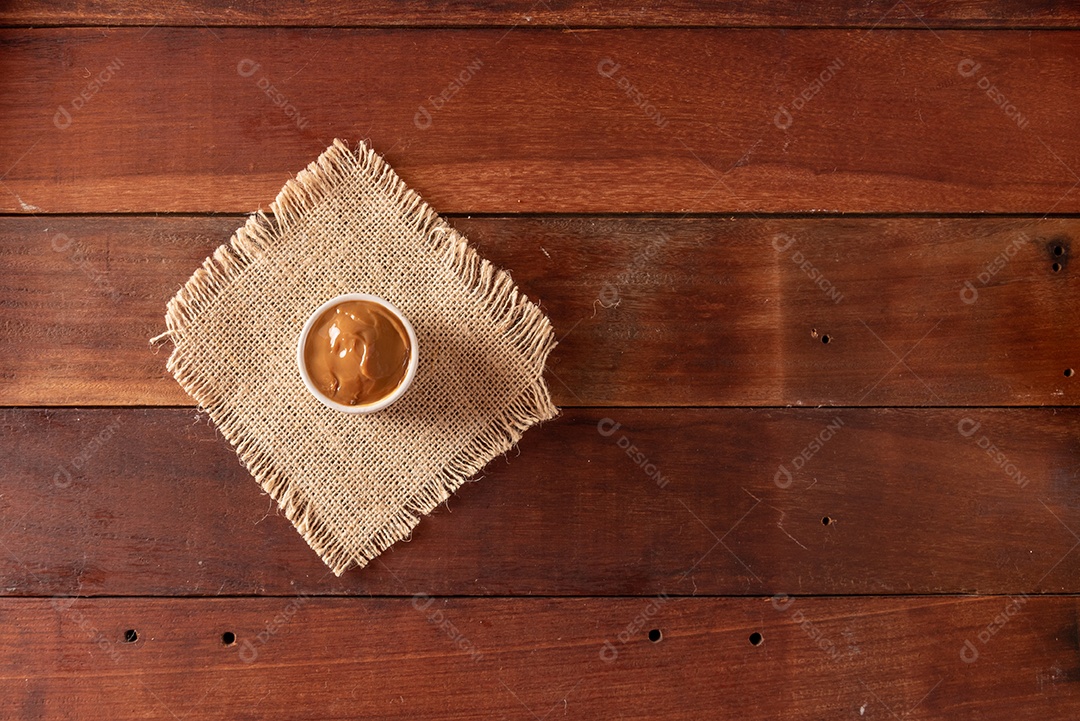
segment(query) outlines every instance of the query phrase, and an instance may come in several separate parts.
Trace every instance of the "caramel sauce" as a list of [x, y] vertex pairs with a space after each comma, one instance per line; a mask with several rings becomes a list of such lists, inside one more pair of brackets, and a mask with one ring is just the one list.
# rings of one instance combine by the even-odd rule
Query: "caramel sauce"
[[410, 339], [404, 326], [394, 314], [379, 304], [361, 300], [350, 300], [330, 307], [320, 315], [309, 331], [304, 348], [304, 359], [307, 371], [316, 388], [329, 399], [341, 404], [353, 406], [374, 403], [391, 394], [406, 376], [411, 354]]

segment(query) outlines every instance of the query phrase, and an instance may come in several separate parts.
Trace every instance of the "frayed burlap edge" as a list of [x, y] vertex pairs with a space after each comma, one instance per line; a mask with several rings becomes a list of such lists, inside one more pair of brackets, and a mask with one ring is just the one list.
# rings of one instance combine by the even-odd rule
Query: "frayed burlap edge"
[[[365, 143], [360, 142], [355, 153], [337, 139], [321, 156], [286, 184], [270, 207], [270, 216], [259, 210], [202, 264], [168, 304], [165, 318], [167, 330], [150, 343], [172, 340], [174, 347], [166, 366], [186, 392], [194, 398], [236, 450], [240, 460], [337, 577], [354, 563], [361, 568], [397, 541], [407, 538], [415, 525], [493, 458], [512, 449], [527, 429], [558, 414], [541, 375], [548, 355], [556, 344], [554, 332], [545, 314], [516, 288], [510, 276], [477, 254], [469, 243], [398, 177], [395, 171]], [[252, 262], [264, 256], [287, 233], [292, 224], [324, 199], [338, 184], [355, 173], [365, 173], [378, 188], [389, 195], [419, 233], [465, 285], [491, 312], [497, 328], [523, 355], [528, 368], [536, 370], [536, 377], [516, 399], [457, 454], [437, 476], [427, 481], [394, 517], [362, 544], [358, 557], [349, 552], [315, 511], [302, 488], [274, 467], [273, 455], [240, 427], [240, 420], [183, 354], [185, 332], [213, 303], [220, 291], [244, 272]]]

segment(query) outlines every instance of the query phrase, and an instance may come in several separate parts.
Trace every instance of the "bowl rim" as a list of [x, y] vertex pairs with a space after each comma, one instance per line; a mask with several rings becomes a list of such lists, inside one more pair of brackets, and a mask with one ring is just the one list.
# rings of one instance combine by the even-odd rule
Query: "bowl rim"
[[[405, 315], [394, 305], [380, 296], [368, 293], [345, 293], [331, 298], [320, 305], [309, 315], [299, 335], [296, 353], [297, 366], [303, 383], [309, 392], [319, 401], [328, 407], [345, 413], [358, 414], [372, 413], [384, 409], [402, 397], [411, 384], [416, 374], [419, 358], [419, 350], [414, 328]], [[354, 406], [342, 404], [326, 397], [316, 388], [309, 375], [304, 358], [304, 348], [312, 327], [320, 316], [330, 307], [353, 300], [367, 301], [380, 305], [390, 312], [401, 322], [407, 333], [410, 343], [410, 357], [405, 376], [394, 391], [385, 397], [372, 403]]]

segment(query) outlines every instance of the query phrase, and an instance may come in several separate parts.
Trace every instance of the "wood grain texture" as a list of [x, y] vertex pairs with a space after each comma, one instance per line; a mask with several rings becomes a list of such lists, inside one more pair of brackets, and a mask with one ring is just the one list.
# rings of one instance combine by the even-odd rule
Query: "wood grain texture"
[[8, 30], [0, 34], [6, 68], [0, 79], [0, 104], [7, 130], [0, 139], [0, 211], [19, 213], [211, 211], [244, 213], [269, 204], [282, 185], [337, 137], [369, 140], [414, 188], [441, 212], [476, 213], [573, 212], [1080, 212], [1080, 137], [1074, 132], [1080, 81], [1080, 34], [1054, 31], [870, 32], [866, 30], [507, 30], [176, 29], [152, 28]]
[[516, 453], [488, 464], [481, 482], [467, 485], [416, 528], [410, 542], [398, 544], [367, 568], [334, 578], [258, 487], [205, 418], [187, 410], [27, 410], [4, 410], [0, 450], [0, 590], [7, 595], [136, 595], [305, 594], [589, 595], [1005, 593], [1077, 593], [1080, 589], [1080, 512], [1080, 409], [984, 409], [574, 410], [526, 435]]
[[[1080, 222], [1074, 219], [733, 219], [715, 218], [454, 218], [450, 220], [550, 314], [561, 342], [551, 357], [549, 383], [560, 405], [684, 406], [689, 405], [1076, 405], [1080, 376], [1065, 377], [1066, 368], [1080, 369], [1080, 336], [1071, 331], [1080, 308], [1080, 290], [1071, 261]], [[12, 405], [191, 404], [164, 367], [169, 348], [151, 348], [148, 339], [164, 330], [164, 305], [195, 268], [244, 221], [239, 217], [17, 217], [0, 218], [0, 303], [6, 311], [0, 329], [0, 403]]]
[[[421, 597], [413, 599], [226, 599], [220, 600], [72, 599], [0, 601], [0, 653], [8, 670], [0, 678], [0, 712], [6, 718], [257, 719], [284, 708], [292, 719], [520, 719], [558, 717], [646, 719], [748, 718], [793, 719], [848, 718], [878, 720], [899, 718], [1014, 719], [1020, 707], [1028, 718], [1068, 719], [1080, 714], [1077, 657], [1077, 598], [845, 599], [464, 599]], [[233, 646], [221, 643], [224, 632], [236, 634]], [[126, 630], [138, 633], [134, 643], [123, 642]], [[663, 635], [657, 643], [647, 639], [653, 628]], [[762, 634], [759, 645], [749, 643], [750, 634]]]
[[[0, 10], [0, 319], [0, 719], [320, 719], [982, 719], [1080, 719], [1080, 343], [1073, 238], [1080, 230], [1079, 7], [1054, 0], [876, 0], [605, 2], [448, 0], [119, 2], [10, 0]], [[235, 453], [163, 369], [169, 348], [150, 348], [167, 300], [214, 248], [335, 138], [365, 139], [552, 317], [559, 339], [547, 378], [564, 415], [534, 430], [370, 566], [335, 579], [237, 461]]]
[[535, 27], [592, 26], [743, 26], [830, 27], [834, 26], [934, 28], [964, 26], [1001, 27], [1068, 27], [1080, 23], [1080, 12], [1068, 3], [1044, 2], [1017, 3], [1000, 0], [965, 0], [961, 2], [938, 0], [817, 0], [795, 3], [772, 3], [759, 0], [679, 0], [614, 3], [591, 0], [573, 2], [556, 0], [514, 0], [510, 2], [426, 0], [399, 2], [380, 0], [362, 3], [316, 2], [278, 0], [253, 6], [222, 0], [162, 4], [136, 0], [117, 2], [83, 1], [74, 6], [61, 6], [39, 0], [8, 0], [0, 10], [0, 23], [12, 25], [155, 25], [208, 26], [237, 25], [252, 26], [283, 25], [306, 26], [517, 26]]

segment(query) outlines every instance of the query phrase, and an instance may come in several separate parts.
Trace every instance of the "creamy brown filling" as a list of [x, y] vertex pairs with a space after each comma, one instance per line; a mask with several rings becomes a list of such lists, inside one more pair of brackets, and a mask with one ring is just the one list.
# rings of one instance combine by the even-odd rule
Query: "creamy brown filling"
[[308, 373], [316, 388], [328, 398], [344, 405], [365, 405], [379, 401], [392, 393], [401, 383], [407, 372], [411, 351], [408, 333], [398, 318], [381, 305], [363, 300], [343, 301], [324, 311], [312, 326], [305, 342], [304, 359]]

